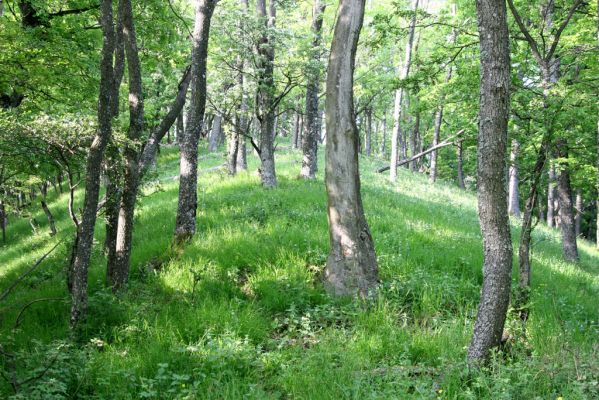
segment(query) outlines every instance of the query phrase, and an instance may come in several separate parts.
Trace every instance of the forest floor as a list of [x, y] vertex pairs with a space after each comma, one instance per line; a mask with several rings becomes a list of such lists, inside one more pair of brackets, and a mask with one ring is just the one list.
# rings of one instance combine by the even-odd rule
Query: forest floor
[[[329, 249], [322, 158], [316, 182], [297, 180], [301, 159], [300, 151], [285, 149], [277, 152], [278, 189], [265, 191], [260, 187], [255, 157], [250, 156], [250, 171], [231, 178], [221, 168], [224, 150], [200, 159], [198, 231], [192, 242], [180, 249], [171, 248], [177, 200], [178, 152], [173, 148], [163, 150], [159, 160], [159, 172], [145, 188], [137, 209], [129, 291], [115, 298], [105, 287], [105, 262], [102, 250], [104, 227], [100, 217], [90, 276], [89, 319], [74, 342], [68, 330], [69, 300], [64, 276], [73, 230], [67, 211], [67, 194], [53, 197], [49, 205], [58, 221], [59, 235], [51, 239], [37, 203], [33, 212], [42, 227], [33, 235], [27, 219], [15, 220], [8, 227], [8, 242], [0, 248], [0, 293], [59, 240], [62, 244], [0, 304], [0, 350], [13, 355], [1, 362], [4, 378], [22, 383], [16, 396], [6, 380], [0, 380], [0, 397], [31, 399], [75, 398], [80, 399], [242, 399], [379, 399], [402, 398], [574, 399], [599, 398], [599, 254], [590, 243], [579, 241], [581, 262], [577, 265], [562, 262], [559, 233], [539, 224], [534, 234], [531, 314], [525, 334], [514, 312], [509, 313], [506, 329], [511, 338], [484, 371], [468, 371], [465, 360], [477, 308], [482, 278], [482, 248], [474, 192], [459, 190], [450, 183], [430, 184], [426, 177], [401, 169], [397, 185], [373, 171], [382, 161], [361, 157], [363, 201], [377, 251], [382, 285], [376, 297], [368, 301], [336, 301], [326, 296], [320, 279]], [[518, 243], [518, 221], [512, 220], [513, 241]], [[32, 304], [18, 317], [23, 306], [37, 299], [46, 299]]]

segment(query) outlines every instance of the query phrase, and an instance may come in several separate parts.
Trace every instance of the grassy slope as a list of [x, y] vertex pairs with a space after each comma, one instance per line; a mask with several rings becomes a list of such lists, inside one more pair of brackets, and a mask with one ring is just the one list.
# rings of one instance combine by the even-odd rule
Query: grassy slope
[[[363, 198], [378, 255], [383, 286], [376, 299], [366, 304], [335, 302], [324, 294], [319, 279], [326, 259], [328, 244], [325, 194], [321, 172], [316, 183], [296, 180], [301, 157], [297, 151], [282, 151], [276, 154], [280, 188], [268, 191], [259, 188], [259, 178], [250, 172], [231, 178], [212, 168], [224, 162], [219, 155], [202, 156], [199, 189], [198, 235], [185, 249], [170, 249], [177, 199], [177, 152], [168, 149], [160, 157], [160, 183], [148, 186], [137, 210], [130, 290], [118, 299], [103, 289], [104, 259], [97, 244], [90, 273], [90, 317], [79, 347], [68, 344], [68, 300], [35, 303], [25, 313], [18, 331], [10, 333], [20, 306], [37, 298], [66, 298], [63, 269], [69, 254], [65, 243], [1, 305], [0, 343], [11, 349], [21, 349], [19, 371], [24, 379], [33, 366], [41, 366], [62, 345], [59, 358], [44, 379], [26, 387], [26, 399], [68, 392], [71, 397], [110, 398], [299, 398], [303, 399], [374, 398], [591, 398], [598, 391], [598, 342], [599, 254], [587, 243], [579, 243], [582, 259], [579, 267], [561, 262], [558, 233], [539, 226], [535, 233], [532, 313], [525, 339], [512, 315], [507, 326], [514, 337], [507, 352], [483, 374], [468, 374], [463, 364], [479, 296], [482, 255], [475, 196], [444, 183], [430, 185], [425, 177], [402, 170], [397, 186], [372, 172], [377, 162], [363, 157]], [[45, 227], [32, 237], [27, 221], [18, 221], [9, 226], [9, 243], [0, 250], [0, 289], [5, 289], [14, 278], [58, 240], [48, 238]], [[66, 210], [66, 194], [49, 204], [59, 221], [60, 236], [68, 242], [72, 231]], [[0, 380], [0, 393], [10, 393], [8, 386]], [[98, 244], [103, 241], [102, 224], [98, 224]], [[514, 242], [518, 229], [514, 220]]]

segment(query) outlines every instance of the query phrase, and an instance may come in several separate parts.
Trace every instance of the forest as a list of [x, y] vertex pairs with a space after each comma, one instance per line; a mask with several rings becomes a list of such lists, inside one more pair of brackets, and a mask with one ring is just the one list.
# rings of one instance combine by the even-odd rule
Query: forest
[[0, 0], [0, 399], [599, 399], [599, 0]]

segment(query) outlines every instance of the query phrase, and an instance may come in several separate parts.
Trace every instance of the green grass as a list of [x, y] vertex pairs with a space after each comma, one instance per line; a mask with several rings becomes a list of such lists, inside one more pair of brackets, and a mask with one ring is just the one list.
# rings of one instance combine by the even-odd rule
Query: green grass
[[[204, 155], [200, 159], [198, 231], [192, 242], [180, 250], [171, 248], [177, 198], [178, 152], [166, 149], [158, 161], [160, 171], [145, 188], [137, 210], [129, 291], [117, 298], [104, 288], [105, 261], [101, 252], [103, 225], [100, 220], [90, 274], [90, 316], [76, 343], [69, 339], [68, 320], [69, 305], [64, 273], [72, 231], [66, 208], [67, 195], [55, 196], [49, 204], [58, 221], [59, 238], [49, 238], [45, 224], [35, 236], [26, 221], [15, 221], [8, 227], [9, 242], [0, 249], [0, 291], [4, 288], [58, 240], [65, 242], [0, 305], [0, 342], [7, 351], [16, 352], [19, 380], [33, 376], [59, 354], [44, 377], [24, 386], [17, 398], [135, 399], [139, 398], [258, 399], [375, 399], [404, 398], [573, 399], [598, 398], [599, 388], [599, 254], [590, 243], [580, 242], [581, 264], [562, 263], [558, 232], [539, 226], [534, 235], [532, 312], [525, 337], [512, 313], [506, 325], [513, 337], [504, 352], [497, 354], [486, 371], [468, 372], [465, 361], [482, 282], [482, 250], [474, 193], [459, 190], [448, 183], [429, 184], [427, 178], [401, 169], [397, 185], [372, 171], [382, 162], [361, 157], [364, 206], [377, 249], [382, 285], [375, 299], [367, 302], [336, 301], [326, 296], [320, 280], [328, 249], [325, 191], [320, 171], [317, 182], [298, 181], [301, 153], [283, 149], [277, 153], [278, 189], [264, 191], [259, 185], [255, 157], [250, 157], [250, 171], [232, 178], [215, 168], [224, 162], [222, 154]], [[65, 299], [35, 303], [23, 314], [19, 329], [12, 329], [22, 305], [39, 298]], [[14, 395], [7, 382], [0, 381], [2, 397]], [[513, 221], [513, 237], [517, 244], [517, 221]], [[35, 209], [40, 223], [44, 216]]]

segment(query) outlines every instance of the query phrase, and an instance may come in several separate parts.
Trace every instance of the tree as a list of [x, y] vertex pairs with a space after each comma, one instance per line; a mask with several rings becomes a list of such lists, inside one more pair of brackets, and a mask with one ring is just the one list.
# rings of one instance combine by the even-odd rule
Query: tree
[[275, 26], [276, 18], [276, 0], [269, 0], [268, 14], [266, 7], [266, 0], [256, 0], [256, 6], [257, 14], [261, 21], [263, 30], [257, 44], [258, 64], [258, 71], [256, 99], [256, 116], [260, 124], [260, 157], [261, 163], [260, 174], [262, 186], [266, 188], [272, 188], [277, 186], [274, 153], [274, 136], [276, 100], [274, 94], [275, 89], [274, 74], [275, 48], [272, 30]]
[[107, 277], [108, 283], [115, 291], [121, 288], [128, 282], [130, 256], [131, 252], [135, 203], [137, 198], [137, 190], [139, 183], [139, 159], [140, 155], [139, 144], [143, 129], [144, 115], [144, 101], [142, 85], [142, 74], [138, 51], [137, 41], [133, 18], [133, 14], [130, 0], [122, 0], [123, 32], [128, 71], [129, 94], [128, 98], [129, 104], [129, 126], [127, 136], [128, 141], [124, 149], [125, 161], [125, 167], [123, 183], [123, 191], [120, 203], [114, 254], [116, 258], [108, 260]]
[[312, 12], [313, 16], [312, 29], [313, 38], [312, 43], [312, 57], [307, 84], [304, 131], [302, 137], [302, 146], [303, 154], [302, 167], [300, 173], [300, 177], [308, 179], [314, 179], [317, 167], [317, 157], [319, 126], [318, 116], [319, 112], [318, 102], [318, 95], [320, 84], [320, 50], [321, 34], [323, 22], [323, 14], [327, 5], [321, 0], [314, 0], [314, 3]]
[[188, 240], [195, 234], [196, 228], [197, 194], [198, 144], [202, 129], [206, 100], [206, 65], [211, 17], [218, 0], [196, 0], [194, 29], [192, 37], [191, 90], [191, 97], [185, 134], [180, 144], [181, 157], [180, 164], [179, 195], [175, 231], [175, 241], [180, 242]]
[[331, 48], [326, 85], [326, 165], [325, 176], [328, 204], [329, 234], [331, 247], [325, 270], [325, 280], [329, 291], [338, 296], [353, 295], [367, 296], [375, 289], [378, 282], [378, 268], [374, 245], [364, 213], [360, 190], [360, 180], [358, 164], [358, 133], [354, 117], [353, 102], [353, 75], [356, 51], [364, 13], [365, 0], [341, 0]]
[[519, 192], [519, 188], [518, 161], [519, 145], [518, 141], [514, 139], [512, 142], [512, 146], [510, 155], [509, 176], [509, 189], [508, 194], [509, 198], [508, 205], [508, 210], [509, 214], [514, 216], [520, 218]]
[[487, 358], [490, 350], [500, 344], [509, 301], [512, 261], [512, 249], [507, 208], [506, 177], [507, 125], [509, 114], [510, 59], [506, 7], [504, 0], [477, 0], [477, 9], [480, 44], [480, 61], [481, 67], [478, 154], [478, 205], [484, 252], [483, 283], [481, 298], [471, 343], [468, 352], [469, 363], [476, 366]]
[[87, 280], [89, 263], [91, 255], [99, 195], [101, 166], [106, 146], [112, 134], [112, 124], [111, 95], [114, 78], [113, 57], [115, 46], [115, 35], [113, 23], [112, 0], [101, 0], [101, 22], [103, 37], [102, 59], [100, 69], [100, 90], [98, 104], [98, 123], [99, 127], [90, 147], [86, 163], [85, 194], [82, 219], [77, 229], [73, 260], [70, 273], [72, 303], [70, 316], [71, 326], [76, 327], [85, 316], [87, 307]]
[[[405, 90], [402, 85], [395, 93], [394, 114], [393, 112], [394, 124], [391, 141], [391, 156], [390, 179], [394, 182], [397, 178], [397, 164], [399, 160], [399, 153], [398, 149], [401, 132], [400, 118], [405, 96]], [[413, 45], [416, 26], [416, 19], [419, 1], [420, 0], [413, 0], [413, 4], [412, 8], [413, 12], [411, 19], [405, 53], [405, 56], [400, 71], [399, 78], [402, 82], [407, 79], [410, 71]]]

